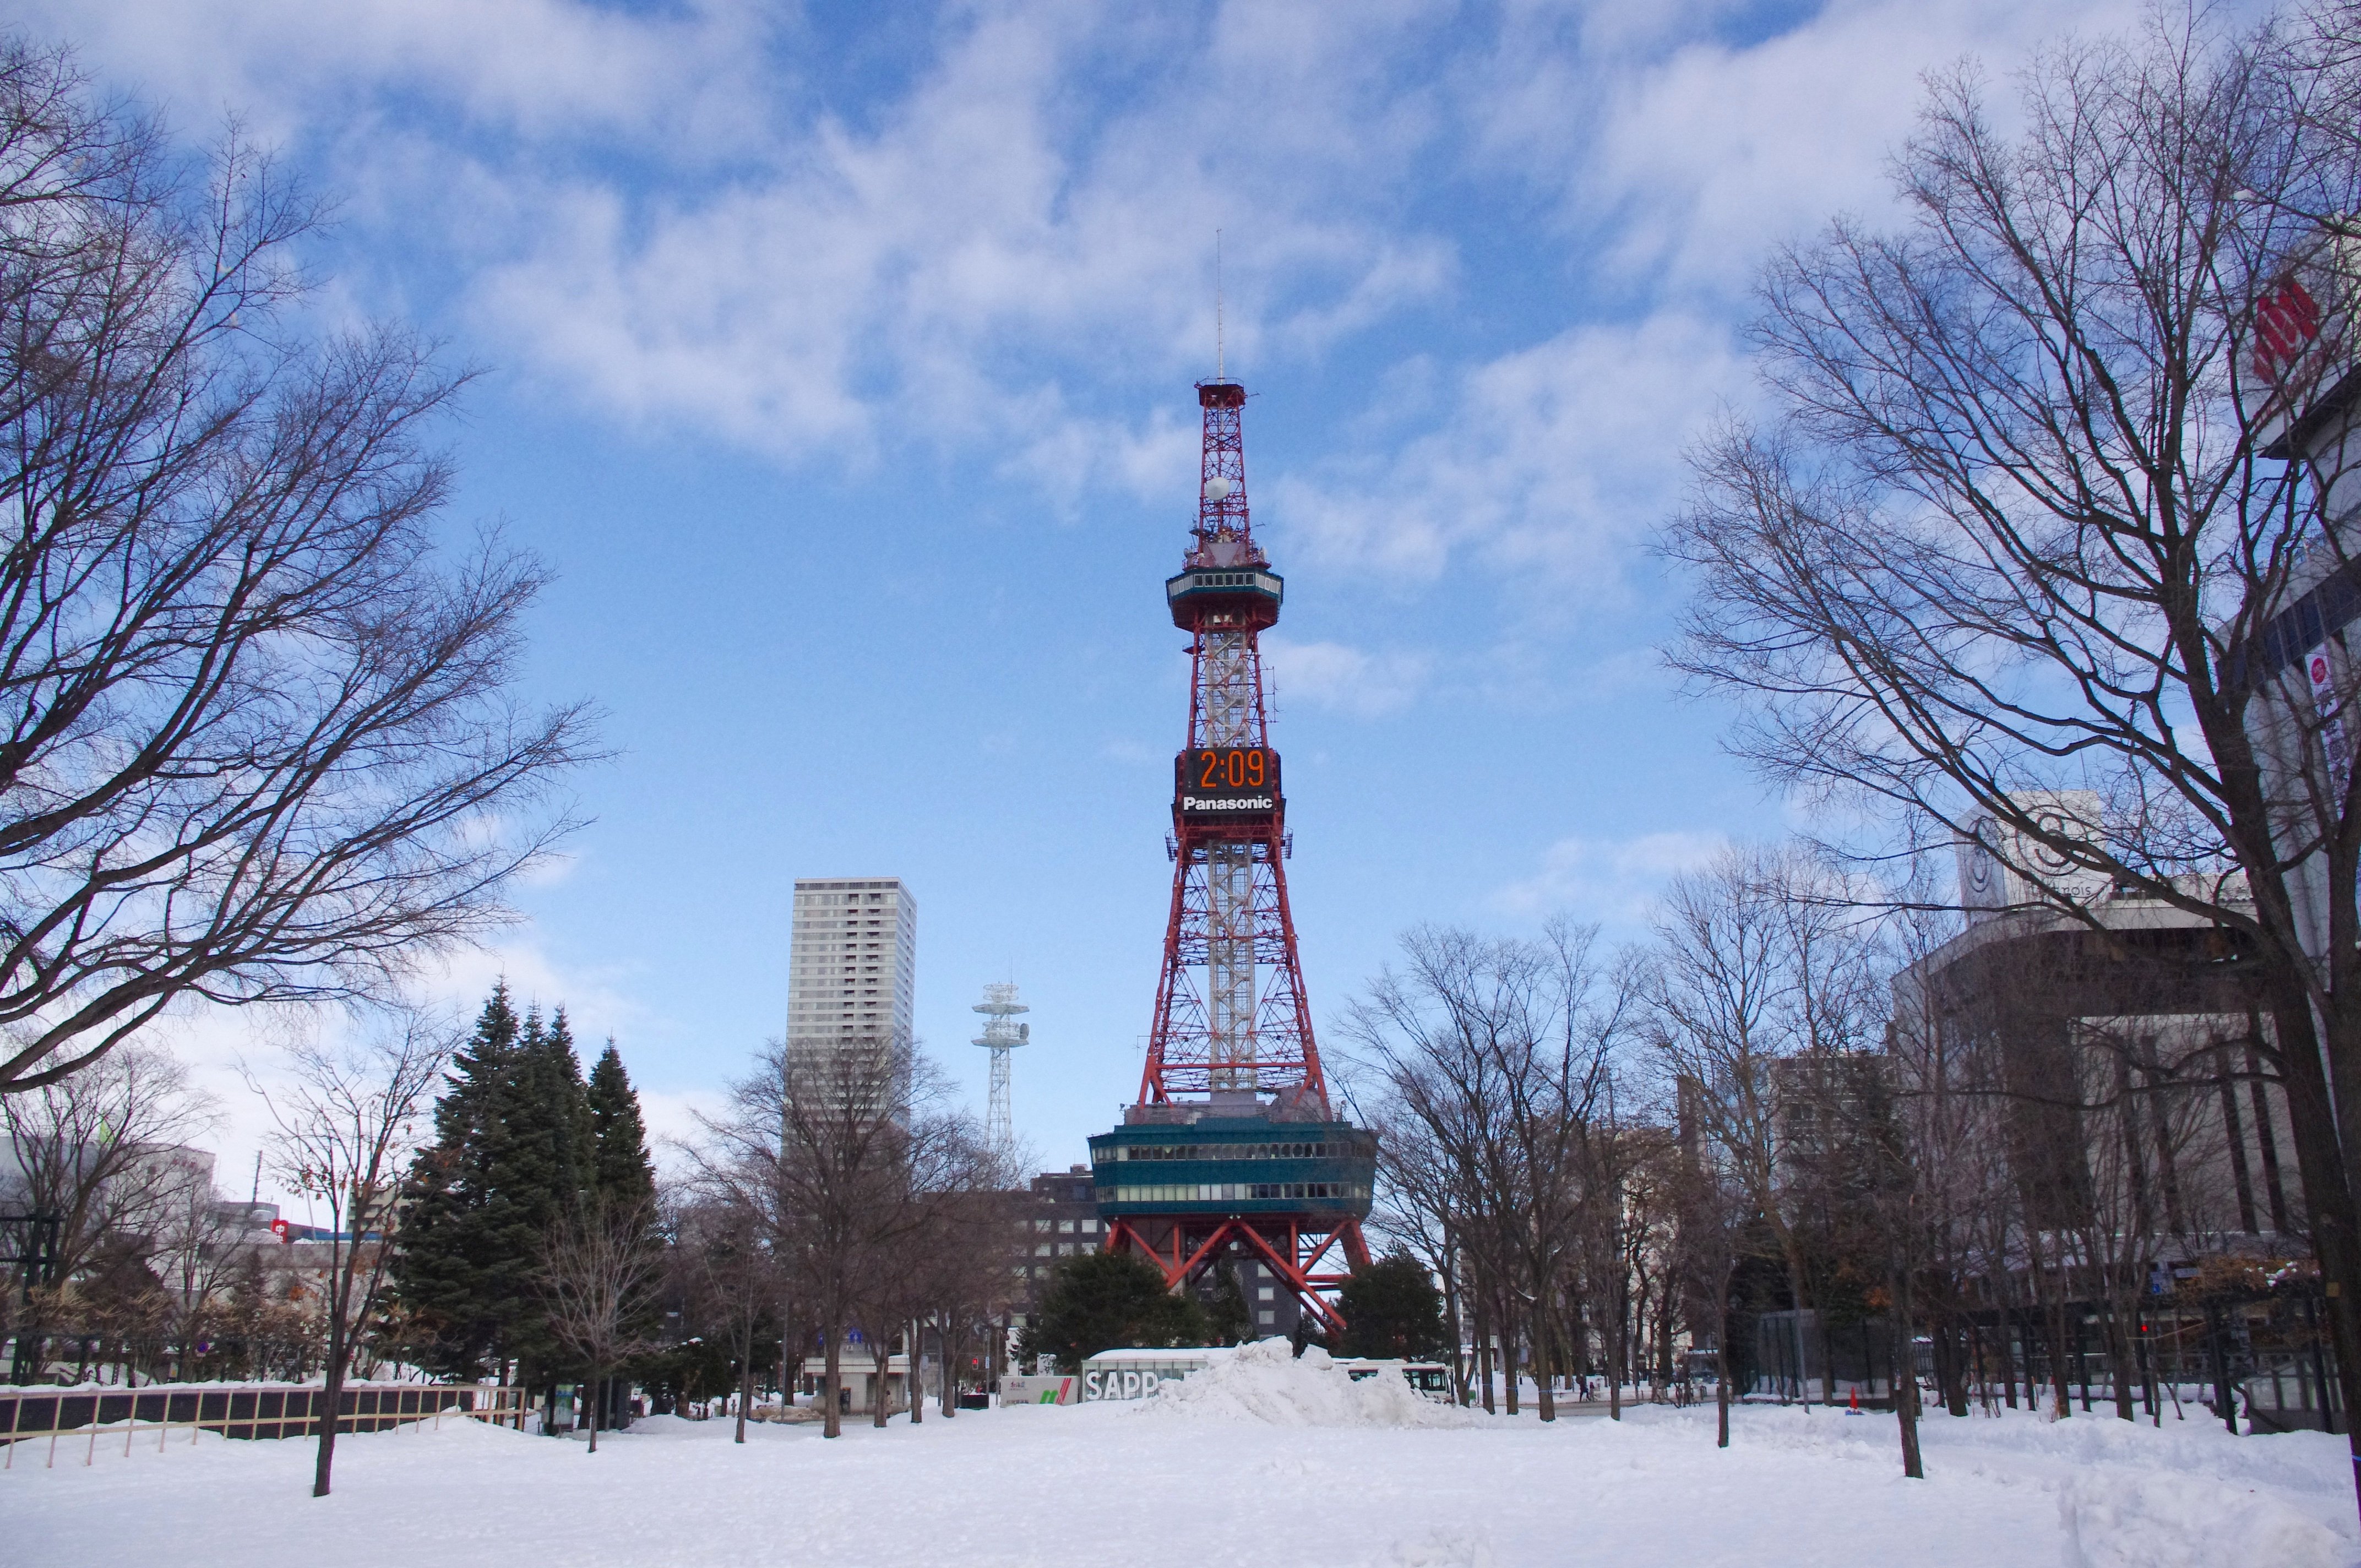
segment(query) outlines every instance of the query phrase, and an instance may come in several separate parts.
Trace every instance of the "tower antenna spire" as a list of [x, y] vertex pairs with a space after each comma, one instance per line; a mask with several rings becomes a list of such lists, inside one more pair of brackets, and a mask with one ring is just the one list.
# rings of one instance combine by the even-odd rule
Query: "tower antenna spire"
[[1217, 227], [1216, 236], [1217, 331], [1217, 380], [1225, 379], [1224, 329], [1224, 300], [1223, 285], [1223, 231]]

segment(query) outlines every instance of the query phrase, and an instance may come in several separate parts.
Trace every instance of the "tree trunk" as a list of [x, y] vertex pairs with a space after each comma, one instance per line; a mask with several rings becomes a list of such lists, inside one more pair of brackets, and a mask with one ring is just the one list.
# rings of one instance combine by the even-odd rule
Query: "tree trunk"
[[1725, 1321], [1725, 1332], [1718, 1337], [1716, 1356], [1717, 1375], [1718, 1436], [1717, 1447], [1724, 1449], [1730, 1447], [1731, 1397], [1730, 1365]]
[[588, 1453], [595, 1455], [601, 1404], [605, 1395], [605, 1380], [597, 1375], [597, 1369], [593, 1368], [592, 1375], [583, 1385], [589, 1407]]
[[1532, 1316], [1531, 1329], [1537, 1388], [1537, 1409], [1539, 1419], [1543, 1423], [1554, 1423], [1556, 1415], [1552, 1384], [1555, 1368], [1554, 1319], [1548, 1304], [1549, 1292], [1544, 1291]]
[[1716, 1360], [1718, 1421], [1718, 1449], [1730, 1447], [1730, 1411], [1732, 1399], [1730, 1363], [1728, 1345], [1730, 1323], [1728, 1305], [1730, 1268], [1725, 1267], [1714, 1300], [1716, 1321]]
[[1796, 1357], [1795, 1384], [1805, 1409], [1808, 1412], [1812, 1404], [1807, 1373], [1808, 1364], [1804, 1335], [1803, 1318], [1808, 1301], [1800, 1258], [1791, 1245], [1786, 1256], [1791, 1297], [1795, 1313], [1792, 1338]]
[[[2035, 1312], [2041, 1319], [2043, 1335], [2048, 1344], [2052, 1406], [2058, 1420], [2070, 1416], [2070, 1376], [2066, 1361], [2063, 1297], [2068, 1289], [2062, 1267], [2055, 1292], [2044, 1290], [2044, 1259], [2029, 1221], [2026, 1232], [2027, 1246], [2027, 1280], [2034, 1300]], [[2037, 1409], [2030, 1365], [2031, 1345], [2028, 1335], [2026, 1378], [2028, 1403]]]
[[1891, 1378], [1905, 1478], [1925, 1478], [1918, 1430], [1919, 1410], [1913, 1325], [1914, 1313], [1908, 1269], [1896, 1268], [1890, 1288], [1895, 1315], [1889, 1336], [1892, 1364]]
[[[2017, 1343], [2022, 1332], [2021, 1316], [2012, 1305], [2003, 1305], [1999, 1310], [1996, 1326], [2000, 1333], [1999, 1354], [2003, 1378], [2003, 1391], [2006, 1409], [2017, 1409]], [[2015, 1292], [2005, 1291], [1995, 1299], [2006, 1301]], [[2033, 1403], [2028, 1378], [2026, 1398], [2028, 1409]]]
[[2325, 1304], [2341, 1397], [2348, 1418], [2348, 1441], [2357, 1497], [2361, 1497], [2361, 1322], [2356, 1322], [2356, 1302], [2361, 1302], [2361, 1234], [2342, 1139], [2330, 1106], [2325, 1073], [2308, 1002], [2274, 1010], [2274, 1034], [2279, 1048], [2290, 1124], [2326, 1297]]
[[2050, 1304], [2048, 1330], [2051, 1350], [2053, 1407], [2059, 1420], [2072, 1415], [2072, 1385], [2074, 1369], [2070, 1364], [2071, 1354], [2068, 1333], [2068, 1308], [2063, 1285]]
[[344, 1379], [345, 1335], [341, 1310], [332, 1310], [329, 1327], [328, 1355], [322, 1396], [323, 1406], [318, 1423], [318, 1440], [313, 1496], [318, 1497], [330, 1496], [334, 1452]]
[[890, 1410], [888, 1364], [890, 1360], [890, 1340], [877, 1340], [872, 1343], [873, 1368], [871, 1425], [882, 1430], [887, 1426]]
[[[1954, 1417], [1964, 1417], [1967, 1412], [1967, 1369], [1966, 1350], [1955, 1313], [1947, 1307], [1938, 1307], [1930, 1311], [1930, 1336], [1940, 1399], [1947, 1411]], [[1947, 1290], [1947, 1299], [1956, 1300], [1956, 1296]]]
[[1617, 1297], [1611, 1307], [1606, 1346], [1607, 1375], [1610, 1420], [1620, 1421], [1621, 1410], [1620, 1392], [1625, 1357], [1624, 1336], [1628, 1295], [1624, 1286], [1619, 1283]]
[[909, 1351], [906, 1358], [908, 1369], [906, 1379], [908, 1390], [910, 1425], [917, 1426], [922, 1423], [924, 1402], [922, 1382], [919, 1373], [920, 1358], [920, 1337], [919, 1320], [914, 1317], [909, 1322], [907, 1330]]
[[2118, 1278], [2116, 1290], [2110, 1293], [2106, 1331], [2115, 1408], [2119, 1420], [2136, 1422], [2137, 1418], [2134, 1406], [2134, 1386], [2137, 1379], [2137, 1369], [2124, 1305], [2125, 1294], [2121, 1288], [2125, 1282]]
[[831, 1439], [841, 1436], [840, 1407], [841, 1403], [840, 1325], [832, 1323], [825, 1328], [824, 1355], [825, 1359], [823, 1398], [825, 1407], [823, 1418], [823, 1436]]
[[1656, 1341], [1654, 1350], [1657, 1380], [1668, 1389], [1677, 1382], [1686, 1384], [1686, 1378], [1676, 1378], [1674, 1358], [1675, 1283], [1673, 1273], [1668, 1268], [1660, 1292], [1658, 1311], [1655, 1321]]
[[1503, 1364], [1502, 1374], [1506, 1413], [1512, 1417], [1520, 1413], [1520, 1357], [1521, 1340], [1518, 1322], [1504, 1295], [1498, 1307], [1499, 1328], [1499, 1357]]
[[1451, 1371], [1458, 1403], [1463, 1409], [1470, 1403], [1471, 1392], [1465, 1328], [1455, 1269], [1441, 1269], [1444, 1285], [1445, 1320], [1450, 1332]]
[[733, 1442], [742, 1445], [746, 1440], [747, 1420], [752, 1386], [752, 1325], [750, 1321], [743, 1341], [741, 1354], [737, 1357], [741, 1370]]
[[942, 1316], [942, 1420], [949, 1421], [959, 1416], [959, 1310], [948, 1310]]
[[[784, 1406], [791, 1409], [795, 1403], [795, 1383], [799, 1380], [800, 1367], [799, 1360], [791, 1367], [791, 1345], [797, 1346], [797, 1337], [792, 1329], [783, 1326], [780, 1337], [778, 1365], [778, 1384]], [[781, 1310], [780, 1319], [783, 1325], [792, 1321], [790, 1313]]]
[[1490, 1329], [1483, 1315], [1479, 1314], [1476, 1322], [1477, 1339], [1477, 1362], [1483, 1407], [1488, 1413], [1496, 1413], [1493, 1366], [1494, 1356]]

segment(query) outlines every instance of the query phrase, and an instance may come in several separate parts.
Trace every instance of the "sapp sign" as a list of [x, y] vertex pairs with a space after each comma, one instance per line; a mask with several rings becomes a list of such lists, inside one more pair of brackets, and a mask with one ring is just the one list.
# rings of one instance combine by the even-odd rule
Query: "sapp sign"
[[1126, 1368], [1084, 1372], [1082, 1378], [1082, 1398], [1084, 1401], [1138, 1399], [1153, 1395], [1168, 1376], [1177, 1382], [1184, 1374], [1175, 1372], [1169, 1375], [1154, 1368]]

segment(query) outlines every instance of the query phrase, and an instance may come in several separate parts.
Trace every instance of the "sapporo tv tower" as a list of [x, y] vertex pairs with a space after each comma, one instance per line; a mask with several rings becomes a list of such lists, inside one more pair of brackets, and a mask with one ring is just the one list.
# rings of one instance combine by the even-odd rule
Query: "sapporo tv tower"
[[1171, 1288], [1188, 1288], [1224, 1264], [1235, 1271], [1257, 1334], [1291, 1332], [1306, 1312], [1332, 1331], [1344, 1321], [1330, 1296], [1369, 1255], [1359, 1225], [1369, 1211], [1377, 1140], [1331, 1112], [1299, 960], [1284, 868], [1290, 849], [1279, 754], [1269, 742], [1257, 636], [1278, 621], [1284, 585], [1251, 533], [1243, 458], [1244, 387], [1221, 376], [1197, 386], [1203, 426], [1199, 510], [1182, 570], [1164, 585], [1173, 623], [1189, 634], [1192, 670], [1187, 746], [1176, 758], [1170, 850], [1174, 875], [1161, 972], [1139, 1094], [1119, 1128], [1089, 1140], [1108, 1251], [1135, 1250], [1159, 1264]]

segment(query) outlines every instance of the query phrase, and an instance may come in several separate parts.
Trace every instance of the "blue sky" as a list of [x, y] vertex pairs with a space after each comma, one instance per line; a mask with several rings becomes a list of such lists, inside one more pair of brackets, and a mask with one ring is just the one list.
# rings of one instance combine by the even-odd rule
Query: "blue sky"
[[[796, 875], [898, 874], [919, 899], [919, 1031], [980, 1104], [972, 1004], [987, 980], [1016, 979], [1034, 1010], [1014, 1090], [1018, 1131], [1061, 1168], [1136, 1089], [1166, 908], [1169, 760], [1183, 736], [1186, 661], [1160, 603], [1191, 517], [1198, 428], [1191, 383], [1213, 369], [1214, 231], [1223, 231], [1230, 372], [1248, 385], [1247, 467], [1257, 524], [1290, 590], [1270, 652], [1296, 845], [1291, 883], [1316, 1019], [1325, 1028], [1417, 921], [1520, 932], [1557, 913], [1632, 934], [1661, 881], [1730, 838], [1782, 831], [1784, 808], [1717, 751], [1720, 713], [1681, 701], [1653, 660], [1675, 593], [1643, 554], [1650, 526], [1678, 500], [1683, 443], [1752, 391], [1741, 333], [1759, 258], [1840, 210], [1883, 213], [1883, 161], [1910, 127], [1920, 72], [1972, 56], [2003, 80], [2044, 38], [2122, 26], [2129, 5], [1884, 0], [1812, 5], [1339, 3], [592, 5], [567, 0], [28, 0], [20, 22], [201, 138], [230, 115], [341, 203], [320, 311], [408, 320], [485, 372], [451, 434], [464, 474], [453, 529], [496, 520], [558, 574], [533, 620], [535, 692], [598, 702], [617, 759], [577, 782], [591, 827], [518, 899], [526, 922], [434, 983], [469, 1006], [495, 975], [620, 1044], [660, 1127], [677, 1131], [784, 1022], [789, 884]], [[179, 1046], [225, 1093], [224, 1166], [243, 1171], [255, 1124], [227, 1063], [268, 1058], [249, 1019], [184, 1018]]]

